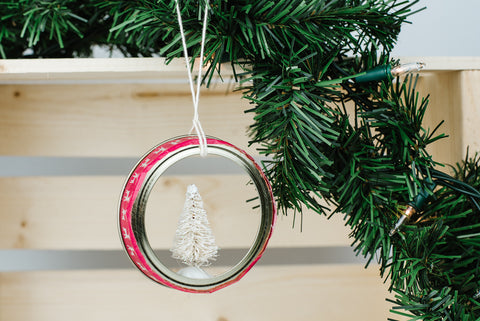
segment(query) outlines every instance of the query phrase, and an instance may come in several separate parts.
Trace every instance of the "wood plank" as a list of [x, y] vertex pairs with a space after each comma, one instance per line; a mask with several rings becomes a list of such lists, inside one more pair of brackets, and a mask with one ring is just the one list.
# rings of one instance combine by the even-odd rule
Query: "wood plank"
[[[0, 95], [2, 99], [0, 106], [0, 155], [57, 156], [123, 156], [138, 157], [157, 144], [169, 138], [186, 134], [190, 131], [193, 115], [193, 107], [190, 93], [187, 85], [177, 84], [152, 84], [148, 85], [128, 84], [111, 84], [107, 85], [0, 85]], [[251, 124], [253, 115], [244, 113], [249, 104], [242, 98], [240, 93], [231, 93], [231, 88], [220, 87], [202, 91], [200, 102], [200, 120], [206, 133], [226, 140], [253, 153], [254, 148], [247, 148], [248, 143], [247, 128]]]
[[[118, 201], [124, 178], [116, 176], [110, 177], [95, 176], [97, 177], [38, 177], [0, 178], [0, 194], [2, 229], [0, 236], [0, 248], [9, 249], [120, 249], [116, 217]], [[153, 191], [148, 204], [146, 216], [147, 231], [151, 244], [157, 248], [168, 249], [171, 245], [178, 218], [183, 207], [185, 191], [188, 184], [195, 183], [201, 192], [218, 245], [222, 248], [249, 248], [258, 227], [258, 212], [252, 211], [250, 203], [244, 202], [256, 194], [246, 183], [249, 179], [243, 175], [225, 176], [204, 176], [171, 176], [161, 179]], [[329, 220], [315, 213], [305, 212], [302, 232], [299, 231], [299, 218], [295, 228], [291, 228], [293, 216], [279, 217], [270, 245], [284, 247], [309, 246], [347, 246], [351, 243], [347, 237], [349, 230], [344, 226], [342, 218], [338, 216]]]
[[[164, 58], [77, 58], [71, 59], [65, 58], [63, 59], [22, 59], [0, 60], [0, 82], [5, 83], [19, 81], [38, 81], [45, 82], [59, 80], [83, 80], [88, 79], [97, 81], [101, 79], [108, 81], [114, 81], [120, 79], [136, 80], [141, 79], [186, 79], [184, 58], [176, 59], [166, 66]], [[426, 70], [463, 70], [480, 69], [480, 57], [420, 57], [407, 56], [403, 57], [395, 57], [403, 63], [420, 61], [426, 63]], [[222, 68], [222, 77], [229, 78], [233, 73], [229, 64], [224, 64]]]
[[[419, 80], [419, 90], [425, 96], [430, 93], [430, 102], [425, 119], [425, 127], [432, 129], [441, 121], [445, 119], [445, 123], [439, 128], [438, 133], [446, 133], [448, 137], [433, 144], [429, 149], [435, 160], [452, 165], [464, 159], [468, 147], [470, 146], [470, 156], [473, 156], [475, 152], [480, 151], [480, 128], [478, 124], [480, 119], [480, 91], [477, 90], [480, 83], [480, 70], [466, 70], [464, 71], [450, 71], [430, 73], [423, 73]], [[449, 167], [441, 170], [449, 171]]]
[[452, 106], [452, 110], [456, 110], [459, 103], [461, 104], [461, 123], [460, 127], [462, 140], [461, 148], [462, 148], [462, 160], [466, 152], [467, 148], [470, 147], [470, 156], [474, 156], [475, 152], [480, 152], [480, 74], [480, 70], [471, 70], [469, 71], [463, 71], [460, 76], [461, 88], [461, 100]]
[[480, 69], [480, 57], [476, 56], [431, 56], [427, 57], [415, 56], [402, 56], [393, 58], [399, 59], [401, 63], [422, 62], [426, 64], [424, 71], [454, 71], [471, 70]]
[[[0, 60], [0, 81], [6, 82], [10, 81], [27, 80], [43, 81], [62, 80], [81, 80], [88, 79], [97, 81], [100, 79], [110, 81], [114, 81], [120, 79], [165, 79], [169, 81], [176, 79], [187, 80], [186, 64], [183, 58], [175, 59], [167, 65], [165, 58], [154, 58], [148, 57], [146, 58], [73, 58], [51, 59], [22, 59]], [[222, 66], [222, 75], [227, 78], [233, 75], [232, 69], [228, 63]], [[194, 65], [195, 72], [199, 68]]]
[[[0, 95], [3, 99], [0, 109], [0, 155], [47, 156], [137, 157], [161, 141], [171, 137], [187, 133], [191, 128], [192, 108], [191, 97], [186, 84], [169, 84], [37, 85], [0, 85]], [[463, 138], [461, 105], [463, 98], [467, 109], [470, 105], [471, 111], [466, 113], [465, 123], [475, 118], [469, 116], [477, 108], [479, 99], [474, 95], [475, 77], [462, 82], [462, 75], [476, 75], [475, 71], [422, 72], [419, 86], [424, 94], [431, 93], [430, 106], [425, 122], [426, 126], [433, 128], [439, 121], [445, 119], [446, 123], [440, 130], [448, 133], [452, 137], [436, 144], [431, 149], [440, 161], [450, 163], [458, 160], [462, 150], [460, 142]], [[249, 107], [248, 102], [238, 92], [232, 93], [232, 89], [222, 85], [201, 92], [200, 118], [206, 133], [227, 140], [254, 154], [256, 149], [247, 147], [249, 138], [247, 134], [248, 126], [253, 123], [252, 114], [243, 113]], [[469, 135], [470, 130], [466, 129], [465, 135]]]
[[[461, 72], [453, 71], [445, 71], [443, 72], [424, 72], [420, 78], [417, 87], [422, 97], [429, 95], [429, 103], [425, 117], [423, 127], [432, 131], [441, 121], [445, 121], [443, 125], [438, 129], [437, 134], [445, 133], [448, 137], [438, 141], [429, 146], [428, 150], [436, 161], [446, 164], [453, 164], [463, 158], [462, 137], [463, 133], [462, 129], [461, 84], [460, 82]], [[440, 170], [449, 171], [448, 167]]]
[[392, 305], [385, 301], [385, 297], [390, 296], [383, 281], [379, 278], [377, 269], [373, 267], [366, 270], [360, 265], [299, 265], [295, 266], [254, 267], [240, 282], [212, 294], [188, 294], [162, 287], [152, 282], [133, 270], [122, 271], [54, 272], [0, 273], [0, 319], [12, 321], [47, 320], [114, 320], [118, 321], [135, 319], [160, 320], [238, 321], [243, 320], [257, 321], [272, 320], [280, 321], [343, 320], [356, 320], [360, 321], [383, 320], [392, 315], [388, 311]]

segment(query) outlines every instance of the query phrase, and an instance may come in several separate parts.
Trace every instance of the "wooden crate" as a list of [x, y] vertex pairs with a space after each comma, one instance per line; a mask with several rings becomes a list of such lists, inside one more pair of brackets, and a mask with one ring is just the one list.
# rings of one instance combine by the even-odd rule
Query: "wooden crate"
[[[304, 216], [302, 233], [298, 223], [292, 229], [292, 217], [280, 217], [264, 259], [238, 283], [211, 295], [186, 294], [156, 285], [134, 270], [123, 253], [117, 232], [116, 209], [121, 188], [129, 167], [145, 152], [158, 143], [170, 137], [187, 133], [190, 128], [193, 111], [183, 63], [175, 61], [166, 67], [162, 59], [146, 58], [113, 59], [12, 60], [0, 61], [0, 190], [1, 217], [0, 250], [0, 320], [127, 320], [140, 317], [146, 320], [197, 320], [201, 321], [270, 320], [386, 320], [390, 304], [384, 300], [389, 294], [374, 265], [364, 270], [362, 260], [354, 257], [342, 218], [335, 217], [329, 221], [313, 213]], [[433, 126], [444, 118], [446, 122], [442, 129], [451, 137], [435, 144], [431, 151], [438, 161], [452, 163], [462, 158], [468, 144], [472, 150], [479, 150], [480, 94], [474, 89], [480, 86], [480, 60], [476, 58], [426, 58], [428, 68], [420, 78], [421, 91], [432, 95], [427, 125]], [[207, 133], [227, 140], [255, 155], [255, 147], [248, 148], [246, 131], [253, 115], [243, 113], [250, 106], [240, 97], [226, 69], [225, 83], [216, 78], [210, 89], [201, 91], [200, 118]], [[172, 204], [153, 204], [153, 211], [171, 212], [174, 221], [183, 197], [183, 186], [193, 179], [205, 188], [200, 192], [217, 205], [228, 207], [232, 194], [242, 194], [234, 188], [238, 176], [232, 173], [217, 175], [212, 171], [203, 175], [173, 175], [160, 186], [162, 193], [171, 193]], [[226, 246], [233, 249], [240, 243], [226, 228], [219, 237], [232, 242]], [[248, 233], [249, 225], [234, 225], [238, 231]], [[405, 57], [402, 61], [416, 61], [420, 59]], [[160, 220], [152, 220], [153, 225], [165, 223]]]

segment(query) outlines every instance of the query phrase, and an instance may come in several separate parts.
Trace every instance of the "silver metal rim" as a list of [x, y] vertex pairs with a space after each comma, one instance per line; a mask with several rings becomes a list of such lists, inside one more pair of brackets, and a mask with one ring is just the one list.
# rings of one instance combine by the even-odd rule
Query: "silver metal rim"
[[[252, 267], [263, 253], [272, 231], [275, 214], [275, 207], [269, 183], [255, 162], [239, 150], [229, 145], [217, 144], [209, 144], [207, 148], [208, 154], [223, 157], [234, 162], [247, 172], [256, 188], [260, 200], [261, 218], [254, 242], [246, 254], [234, 267], [222, 274], [208, 279], [192, 279], [180, 275], [166, 267], [155, 254], [147, 238], [145, 226], [145, 211], [149, 196], [156, 183], [165, 171], [172, 165], [185, 158], [200, 155], [200, 147], [196, 145], [189, 145], [181, 148], [169, 154], [153, 166], [147, 173], [131, 211], [131, 221], [133, 232], [139, 248], [151, 268], [170, 283], [181, 289], [190, 290], [194, 292], [211, 292], [237, 281]], [[141, 159], [137, 165], [142, 162], [146, 156]], [[172, 139], [184, 138], [185, 136]], [[218, 139], [209, 136], [208, 138]], [[156, 146], [161, 146], [164, 142]]]

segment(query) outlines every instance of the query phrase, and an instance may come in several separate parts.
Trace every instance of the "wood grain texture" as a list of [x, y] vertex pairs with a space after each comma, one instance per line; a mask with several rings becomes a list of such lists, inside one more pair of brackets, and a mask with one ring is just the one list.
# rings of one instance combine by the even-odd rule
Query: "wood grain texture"
[[[2, 205], [1, 218], [0, 248], [9, 249], [117, 249], [121, 247], [118, 235], [116, 214], [120, 192], [124, 181], [124, 177], [42, 177], [0, 178], [0, 201]], [[251, 204], [244, 201], [255, 196], [255, 191], [246, 185], [248, 178], [241, 175], [223, 176], [215, 175], [206, 177], [198, 176], [170, 176], [160, 180], [150, 196], [146, 214], [147, 231], [151, 244], [157, 248], [168, 249], [171, 245], [178, 218], [183, 207], [185, 191], [188, 184], [195, 183], [200, 191], [219, 246], [223, 248], [249, 248], [259, 224], [259, 212], [251, 210]], [[347, 236], [349, 232], [340, 215], [329, 220], [319, 215], [311, 212], [304, 213], [303, 232], [300, 232], [300, 218], [297, 217], [296, 227], [292, 228], [293, 216], [278, 218], [270, 246], [294, 247], [299, 246], [326, 246], [349, 245], [350, 241]]]
[[480, 152], [480, 70], [470, 70], [462, 72], [460, 76], [461, 86], [461, 108], [462, 122], [461, 126], [462, 148], [463, 153], [462, 158], [465, 155], [467, 147], [470, 147], [470, 155], [473, 156], [475, 152]]
[[[188, 133], [191, 127], [192, 109], [191, 97], [186, 84], [170, 84], [27, 85], [0, 85], [0, 95], [2, 99], [0, 106], [0, 155], [49, 156], [136, 157], [167, 138]], [[432, 145], [430, 151], [438, 161], [451, 164], [462, 158], [467, 145], [478, 148], [479, 142], [475, 143], [477, 126], [476, 121], [480, 103], [477, 87], [480, 70], [466, 71], [446, 71], [422, 72], [418, 87], [423, 96], [430, 94], [430, 102], [424, 125], [432, 130], [441, 120], [446, 121], [439, 131], [447, 133], [450, 137]], [[252, 115], [243, 112], [250, 107], [240, 92], [232, 92], [233, 87], [223, 84], [202, 92], [200, 111], [202, 124], [208, 134], [225, 139], [254, 154], [255, 147], [248, 148], [248, 126], [252, 124]]]
[[387, 319], [391, 306], [385, 299], [389, 294], [375, 267], [365, 270], [361, 265], [336, 265], [308, 266], [297, 265], [285, 267], [255, 267], [238, 283], [212, 294], [203, 295], [183, 293], [160, 286], [145, 278], [136, 271], [42, 272], [14, 273], [0, 274], [0, 319], [12, 321], [47, 320], [112, 320], [121, 321], [125, 320], [226, 321], [255, 321], [274, 320], [278, 321], [345, 320], [370, 321]]
[[[186, 84], [105, 84], [101, 85], [0, 85], [0, 96], [3, 100], [0, 104], [0, 155], [73, 156], [123, 156], [138, 157], [157, 144], [169, 138], [188, 133], [192, 126], [193, 110], [191, 95]], [[206, 133], [221, 138], [252, 152], [254, 148], [247, 148], [248, 142], [247, 130], [253, 116], [244, 112], [248, 107], [248, 103], [242, 98], [240, 93], [232, 93], [230, 87], [220, 86], [203, 91], [200, 100], [200, 120]]]
[[476, 56], [412, 56], [401, 56], [399, 57], [394, 57], [394, 59], [399, 59], [402, 64], [407, 63], [418, 62], [422, 62], [426, 64], [424, 71], [458, 71], [480, 69], [480, 57]]
[[428, 96], [429, 102], [423, 125], [425, 129], [432, 131], [440, 122], [444, 121], [443, 125], [437, 130], [437, 134], [444, 133], [449, 136], [434, 143], [427, 149], [432, 155], [434, 160], [446, 164], [453, 164], [462, 158], [462, 102], [461, 85], [460, 81], [462, 72], [458, 71], [443, 71], [441, 72], [423, 72], [419, 80], [417, 89], [423, 98]]
[[[130, 320], [134, 319], [187, 321], [294, 320], [384, 320], [389, 317], [386, 286], [378, 276], [378, 268], [345, 265], [256, 266], [241, 282], [212, 295], [196, 295], [181, 293], [158, 286], [134, 270], [28, 272], [0, 273], [0, 320]], [[192, 104], [187, 85], [177, 79], [185, 79], [180, 64], [167, 71], [156, 60], [109, 60], [105, 66], [99, 61], [35, 61], [30, 63], [5, 61], [0, 62], [0, 98], [0, 155], [107, 157], [139, 157], [153, 146], [170, 137], [187, 133], [191, 126]], [[120, 249], [116, 219], [118, 200], [124, 177], [91, 176], [87, 177], [0, 177], [1, 228], [0, 249]], [[194, 182], [199, 186], [221, 247], [245, 247], [252, 238], [256, 217], [242, 201], [251, 196], [240, 176], [192, 177], [186, 176], [170, 177], [160, 182], [148, 207], [149, 237], [154, 247], [169, 247], [183, 202], [186, 185]], [[480, 99], [477, 88], [480, 83], [479, 70], [461, 71], [470, 68], [479, 69], [478, 58], [449, 61], [431, 59], [430, 72], [422, 73], [419, 85], [422, 93], [431, 93], [430, 105], [425, 125], [432, 128], [444, 118], [447, 122], [439, 129], [451, 137], [433, 145], [431, 151], [435, 160], [446, 163], [454, 163], [462, 158], [467, 144], [474, 150], [480, 149], [478, 120]], [[200, 118], [207, 133], [227, 140], [245, 149], [248, 139], [246, 131], [252, 120], [244, 111], [249, 105], [227, 85], [219, 85], [203, 92], [200, 101]], [[298, 218], [296, 228], [292, 229], [292, 217], [279, 217], [269, 247], [349, 246], [348, 231], [339, 215], [328, 221], [323, 217], [306, 212], [301, 233]], [[85, 80], [102, 78], [106, 83], [46, 84], [51, 80]], [[162, 83], [134, 84], [133, 79], [156, 79]], [[16, 81], [34, 81], [36, 85], [12, 84]], [[119, 77], [133, 83], [114, 83]], [[412, 58], [401, 62], [417, 61]]]
[[[181, 58], [175, 59], [168, 64], [165, 63], [167, 59], [157, 57], [153, 58], [148, 57], [144, 58], [73, 58], [51, 59], [22, 59], [0, 60], [0, 81], [40, 81], [63, 80], [82, 80], [86, 79], [95, 80], [103, 79], [109, 81], [117, 79], [164, 79], [170, 81], [173, 79], [187, 80], [185, 59]], [[222, 76], [227, 78], [233, 74], [230, 64], [224, 64], [222, 67]], [[194, 71], [198, 69], [198, 65], [194, 65]], [[195, 63], [198, 64], [198, 58]]]
[[[443, 120], [446, 122], [439, 128], [438, 133], [444, 133], [450, 136], [431, 145], [429, 149], [435, 160], [443, 163], [452, 165], [464, 159], [467, 149], [470, 145], [470, 155], [473, 155], [476, 151], [480, 151], [480, 128], [479, 124], [480, 114], [480, 92], [478, 89], [480, 85], [480, 70], [466, 70], [464, 71], [454, 71], [430, 72], [422, 73], [422, 77], [419, 78], [419, 91], [424, 97], [430, 95], [429, 99], [430, 101], [425, 120], [424, 127], [432, 129]], [[446, 168], [442, 170], [448, 171], [450, 169]]]
[[[186, 79], [184, 59], [180, 58], [174, 60], [166, 66], [164, 58], [99, 58], [67, 59], [20, 59], [0, 60], [0, 81], [4, 82], [25, 81], [37, 81], [46, 82], [54, 80], [80, 80], [91, 79], [95, 80], [102, 79], [106, 80], [125, 79]], [[480, 69], [480, 57], [421, 57], [407, 56], [405, 57], [394, 57], [403, 63], [416, 62], [424, 62], [427, 70], [457, 70]], [[223, 64], [222, 69], [222, 77], [227, 78], [233, 74], [230, 64]]]

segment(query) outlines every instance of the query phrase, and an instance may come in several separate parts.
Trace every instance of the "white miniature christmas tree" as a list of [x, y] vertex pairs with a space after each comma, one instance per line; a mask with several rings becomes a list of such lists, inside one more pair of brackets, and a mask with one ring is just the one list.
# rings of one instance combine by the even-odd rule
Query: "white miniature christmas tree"
[[188, 186], [183, 211], [179, 219], [173, 246], [171, 250], [173, 258], [180, 260], [190, 268], [185, 268], [177, 272], [178, 273], [191, 278], [209, 278], [210, 276], [199, 267], [210, 265], [210, 260], [214, 260], [217, 256], [218, 250], [213, 233], [210, 227], [206, 212], [204, 208], [202, 199], [196, 186], [192, 184]]

